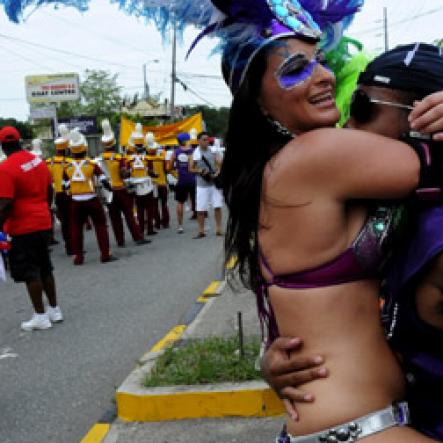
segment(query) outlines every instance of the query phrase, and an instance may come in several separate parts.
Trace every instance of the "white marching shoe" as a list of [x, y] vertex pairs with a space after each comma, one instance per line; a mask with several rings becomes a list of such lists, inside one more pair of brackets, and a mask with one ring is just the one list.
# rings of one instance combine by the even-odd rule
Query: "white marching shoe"
[[52, 326], [51, 322], [47, 313], [41, 314], [34, 313], [32, 317], [29, 321], [23, 322], [21, 324], [21, 329], [25, 331], [39, 330], [43, 330], [51, 328]]
[[63, 315], [61, 310], [59, 306], [55, 306], [55, 307], [48, 306], [47, 309], [46, 313], [48, 314], [49, 318], [49, 320], [53, 323], [55, 323], [63, 321]]

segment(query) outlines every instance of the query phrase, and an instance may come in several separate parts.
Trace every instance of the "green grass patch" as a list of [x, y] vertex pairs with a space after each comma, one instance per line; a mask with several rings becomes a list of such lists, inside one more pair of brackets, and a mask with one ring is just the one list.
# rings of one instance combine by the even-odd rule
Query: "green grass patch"
[[148, 374], [143, 383], [145, 387], [152, 387], [178, 385], [192, 385], [228, 382], [237, 382], [260, 379], [261, 375], [255, 368], [255, 363], [260, 347], [260, 340], [256, 338], [246, 339], [244, 345], [244, 357], [239, 356], [239, 342], [237, 337], [224, 338], [213, 337], [202, 340], [189, 340], [181, 346], [168, 348], [162, 356], [160, 356], [150, 374]]

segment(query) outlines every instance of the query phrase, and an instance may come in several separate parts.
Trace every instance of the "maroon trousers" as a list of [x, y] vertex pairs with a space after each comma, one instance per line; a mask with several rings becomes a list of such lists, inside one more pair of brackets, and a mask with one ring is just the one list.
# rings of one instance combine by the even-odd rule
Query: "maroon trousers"
[[[137, 218], [141, 233], [144, 233], [146, 226], [146, 231], [148, 235], [154, 233], [154, 215], [155, 213], [153, 192], [142, 196], [135, 196], [135, 200], [137, 212]], [[146, 225], [144, 224], [146, 220]]]
[[[168, 206], [168, 187], [165, 185], [158, 185], [158, 197], [155, 202], [155, 224], [157, 228], [160, 228], [160, 225], [165, 228], [169, 227], [170, 219], [169, 211]], [[160, 209], [158, 208], [160, 204]]]
[[106, 222], [106, 218], [104, 210], [98, 198], [96, 197], [85, 201], [77, 201], [73, 199], [71, 204], [72, 236], [72, 240], [75, 257], [75, 262], [79, 264], [83, 262], [83, 228], [89, 216], [93, 223], [99, 248], [101, 253], [101, 260], [105, 261], [109, 259], [110, 255], [109, 237]]
[[125, 242], [124, 235], [124, 230], [122, 218], [122, 214], [123, 214], [132, 237], [135, 242], [142, 239], [142, 232], [135, 219], [133, 211], [134, 201], [132, 196], [128, 193], [126, 189], [121, 189], [119, 190], [114, 190], [112, 202], [108, 206], [109, 215], [117, 244], [118, 246], [123, 246]]
[[72, 200], [70, 196], [63, 192], [59, 192], [55, 194], [56, 216], [60, 222], [62, 235], [65, 245], [66, 253], [71, 254], [73, 250], [72, 245], [71, 233], [70, 224], [71, 204]]

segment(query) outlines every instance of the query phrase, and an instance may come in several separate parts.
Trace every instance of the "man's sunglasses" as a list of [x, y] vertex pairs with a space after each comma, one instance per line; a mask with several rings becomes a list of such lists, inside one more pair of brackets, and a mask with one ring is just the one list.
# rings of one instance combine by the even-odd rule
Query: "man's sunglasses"
[[414, 106], [393, 102], [380, 100], [372, 98], [363, 90], [356, 90], [352, 97], [350, 108], [350, 116], [355, 119], [359, 123], [366, 123], [370, 121], [374, 114], [374, 109], [376, 105], [381, 105], [394, 107], [402, 109], [412, 110]]

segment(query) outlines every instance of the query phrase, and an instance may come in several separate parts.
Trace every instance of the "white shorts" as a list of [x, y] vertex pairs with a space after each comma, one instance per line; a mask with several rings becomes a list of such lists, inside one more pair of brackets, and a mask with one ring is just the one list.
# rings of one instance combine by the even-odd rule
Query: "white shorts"
[[214, 186], [204, 187], [200, 187], [196, 186], [196, 211], [199, 212], [208, 211], [210, 205], [214, 208], [221, 208], [223, 205], [223, 196], [221, 191]]

